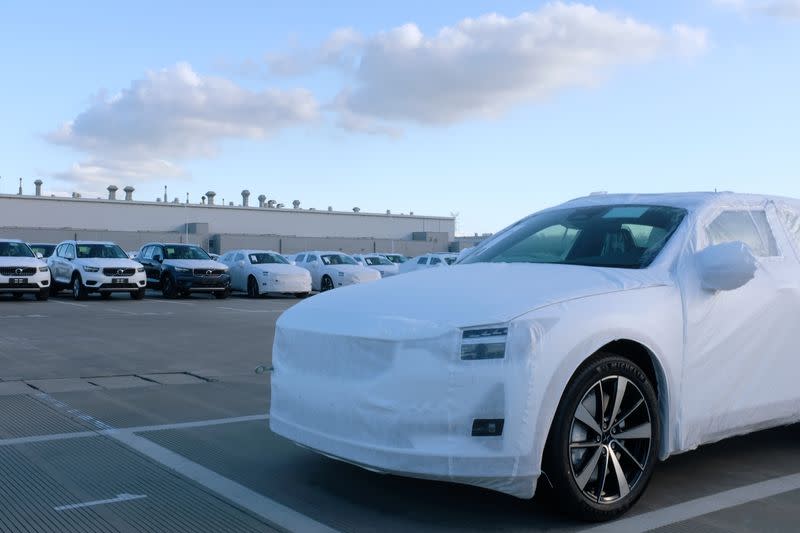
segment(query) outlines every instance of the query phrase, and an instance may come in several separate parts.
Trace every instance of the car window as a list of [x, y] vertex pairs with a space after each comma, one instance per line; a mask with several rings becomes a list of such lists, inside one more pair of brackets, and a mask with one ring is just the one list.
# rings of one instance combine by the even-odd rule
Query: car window
[[438, 264], [442, 262], [443, 261], [439, 258], [433, 257], [435, 258], [431, 258], [430, 263], [430, 265], [434, 265]]
[[24, 243], [12, 242], [0, 242], [0, 257], [34, 257], [34, 254], [28, 245]]
[[68, 244], [64, 252], [64, 257], [68, 259], [74, 259], [75, 257], [75, 248], [73, 244]]
[[315, 262], [317, 259], [315, 255], [309, 255], [307, 258], [306, 262], [309, 263]]
[[62, 244], [56, 247], [56, 250], [55, 255], [59, 257], [63, 257], [64, 251], [66, 249], [66, 245]]
[[198, 246], [184, 245], [169, 245], [164, 247], [165, 253], [164, 258], [172, 260], [209, 260], [211, 259], [207, 252]]
[[148, 246], [143, 249], [142, 253], [141, 258], [147, 260], [152, 259], [154, 247], [152, 246]]
[[427, 264], [427, 258], [425, 257], [418, 259], [417, 263], [423, 265]]
[[303, 261], [305, 257], [305, 254], [300, 254], [294, 257], [296, 258], [294, 259], [296, 263], [299, 263]]
[[244, 259], [244, 255], [241, 253], [237, 253], [235, 256], [234, 261], [236, 262], [245, 260]]
[[108, 258], [115, 259], [128, 258], [128, 255], [118, 246], [114, 244], [87, 244], [83, 243], [78, 245], [77, 254], [79, 258]]
[[800, 252], [800, 212], [785, 206], [781, 206], [778, 212], [781, 220], [784, 225], [789, 236], [797, 248], [798, 252]]
[[727, 242], [740, 241], [748, 245], [754, 254], [762, 257], [779, 255], [776, 242], [764, 210], [732, 210], [720, 213], [708, 226], [707, 230], [711, 244], [719, 244]]

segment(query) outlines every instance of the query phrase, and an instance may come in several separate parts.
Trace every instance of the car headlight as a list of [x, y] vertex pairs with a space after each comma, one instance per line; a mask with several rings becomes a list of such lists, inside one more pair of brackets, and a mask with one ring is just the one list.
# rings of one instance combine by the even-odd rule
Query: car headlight
[[136, 271], [140, 273], [144, 272], [145, 270], [143, 266], [141, 267], [137, 267]]
[[468, 360], [502, 359], [505, 355], [506, 344], [508, 331], [508, 327], [496, 327], [492, 328], [484, 328], [464, 330], [462, 334], [461, 351], [461, 360]]
[[39, 272], [48, 272], [49, 270], [50, 269], [46, 266], [40, 266], [38, 269]]
[[99, 271], [99, 267], [98, 267], [83, 265], [82, 268], [85, 272], [94, 273]]
[[191, 271], [191, 269], [190, 268], [178, 267], [174, 267], [176, 273], [190, 273]]

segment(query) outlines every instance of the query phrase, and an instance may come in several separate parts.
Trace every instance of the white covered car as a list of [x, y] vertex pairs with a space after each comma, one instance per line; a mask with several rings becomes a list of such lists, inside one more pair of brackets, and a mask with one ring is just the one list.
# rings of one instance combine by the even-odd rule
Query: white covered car
[[396, 275], [399, 273], [399, 266], [384, 256], [379, 254], [359, 254], [351, 256], [362, 266], [376, 270], [381, 274], [381, 277], [388, 277]]
[[476, 485], [523, 498], [533, 497], [538, 477], [545, 473], [555, 492], [554, 500], [574, 515], [587, 520], [607, 520], [625, 512], [642, 494], [658, 460], [723, 438], [800, 420], [800, 358], [796, 326], [800, 310], [800, 200], [727, 193], [691, 193], [664, 195], [608, 195], [583, 198], [531, 215], [477, 246], [462, 263], [446, 269], [436, 268], [304, 302], [286, 311], [278, 321], [273, 352], [270, 421], [272, 431], [326, 455], [375, 470]]
[[306, 251], [294, 255], [293, 259], [298, 267], [304, 268], [310, 272], [312, 280], [312, 289], [321, 292], [344, 286], [381, 280], [381, 274], [375, 270], [359, 265], [353, 258], [343, 252], [329, 251]]
[[49, 295], [51, 278], [47, 264], [37, 256], [27, 244], [18, 240], [1, 239], [0, 244], [0, 293], [10, 293], [15, 298], [20, 299], [27, 293], [35, 295], [37, 300], [47, 300]]
[[228, 266], [231, 279], [231, 290], [247, 292], [248, 296], [254, 298], [270, 293], [289, 293], [299, 297], [306, 297], [311, 291], [311, 277], [308, 270], [292, 265], [286, 258], [276, 252], [264, 250], [234, 250], [224, 254], [219, 260]]
[[[399, 266], [400, 272], [402, 273], [431, 268], [448, 266], [456, 260], [452, 258], [452, 261], [448, 262], [444, 254], [430, 253], [414, 257]], [[457, 255], [453, 257], [457, 259]]]

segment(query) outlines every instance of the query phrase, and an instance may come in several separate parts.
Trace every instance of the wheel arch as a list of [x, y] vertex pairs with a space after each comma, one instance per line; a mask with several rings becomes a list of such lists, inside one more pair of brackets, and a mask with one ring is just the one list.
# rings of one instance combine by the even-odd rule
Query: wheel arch
[[[656, 352], [644, 342], [630, 338], [618, 338], [604, 342], [581, 360], [575, 365], [561, 389], [558, 401], [547, 422], [547, 436], [545, 444], [540, 451], [540, 462], [544, 457], [555, 417], [555, 412], [563, 400], [570, 383], [586, 366], [591, 364], [605, 354], [611, 353], [629, 359], [643, 370], [653, 385], [656, 393], [659, 411], [659, 424], [661, 432], [661, 440], [659, 454], [660, 459], [666, 458], [669, 454], [670, 444], [670, 394], [669, 381], [664, 366]], [[544, 467], [543, 461], [539, 463]]]

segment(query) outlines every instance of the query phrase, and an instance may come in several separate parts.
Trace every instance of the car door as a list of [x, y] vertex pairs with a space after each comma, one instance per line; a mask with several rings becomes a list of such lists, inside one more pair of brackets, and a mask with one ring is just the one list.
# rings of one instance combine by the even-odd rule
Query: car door
[[60, 282], [67, 284], [71, 282], [72, 275], [74, 270], [74, 261], [76, 257], [76, 251], [74, 243], [68, 243], [65, 247], [62, 257], [60, 273], [61, 277]]
[[321, 278], [322, 263], [315, 254], [308, 254], [306, 258], [305, 262], [303, 266], [308, 269], [311, 275], [312, 281], [312, 286], [315, 290], [319, 290], [320, 286]]
[[148, 275], [149, 282], [154, 286], [159, 286], [160, 284], [163, 265], [162, 265], [165, 255], [163, 247], [159, 245], [154, 245], [150, 247], [148, 265], [145, 267]]
[[[710, 245], [739, 240], [748, 244], [758, 261], [754, 279], [735, 290], [711, 291], [699, 287], [699, 275], [687, 276], [682, 290], [685, 303], [685, 348], [681, 402], [682, 448], [688, 448], [797, 416], [800, 388], [797, 384], [796, 362], [800, 359], [800, 345], [796, 340], [797, 318], [800, 314], [800, 268], [782, 227], [778, 221], [774, 204], [769, 203], [716, 210], [698, 222], [695, 238], [698, 251]], [[696, 268], [690, 260], [688, 270]]]
[[229, 267], [229, 271], [231, 278], [232, 287], [236, 290], [245, 291], [246, 290], [246, 282], [248, 271], [249, 260], [246, 259], [243, 253], [239, 252], [234, 255]]
[[51, 272], [51, 277], [53, 282], [60, 282], [61, 278], [61, 274], [60, 274], [62, 267], [61, 263], [62, 259], [61, 254], [65, 248], [65, 244], [59, 244], [56, 248], [53, 254], [49, 257], [47, 262]]

